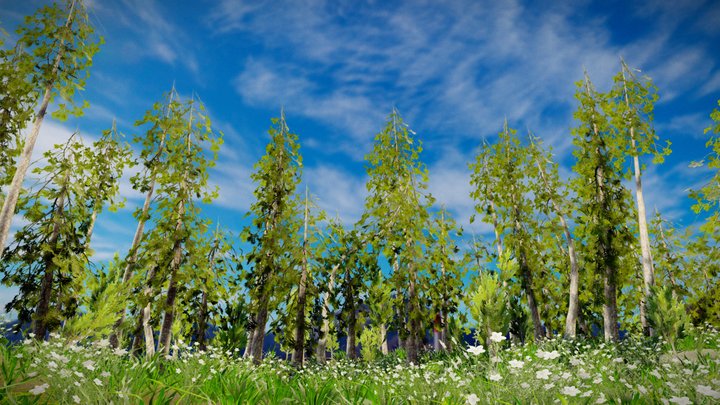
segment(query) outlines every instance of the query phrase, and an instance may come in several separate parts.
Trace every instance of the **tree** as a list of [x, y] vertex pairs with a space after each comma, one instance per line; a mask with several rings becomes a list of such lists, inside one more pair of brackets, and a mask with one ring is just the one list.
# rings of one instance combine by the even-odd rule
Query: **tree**
[[531, 202], [527, 196], [529, 189], [527, 180], [531, 164], [527, 149], [521, 145], [515, 130], [509, 128], [506, 120], [497, 143], [491, 146], [485, 142], [470, 169], [474, 172], [471, 176], [471, 185], [474, 189], [470, 196], [476, 201], [475, 212], [484, 216], [485, 221], [491, 220], [495, 228], [499, 258], [504, 254], [500, 240], [504, 234], [506, 247], [518, 261], [521, 287], [525, 294], [533, 323], [534, 336], [537, 341], [544, 336], [533, 280], [532, 256], [534, 240], [529, 229], [537, 228]]
[[[179, 287], [188, 276], [185, 247], [197, 232], [204, 233], [208, 226], [207, 222], [200, 218], [196, 198], [205, 203], [211, 202], [217, 195], [217, 190], [208, 187], [208, 170], [214, 166], [222, 139], [222, 135], [214, 132], [204, 107], [201, 103], [193, 99], [185, 102], [171, 100], [165, 107], [158, 102], [137, 125], [151, 125], [144, 137], [137, 139], [146, 146], [141, 153], [141, 159], [145, 161], [153, 160], [152, 155], [159, 152], [157, 159], [160, 169], [153, 173], [156, 190], [156, 204], [147, 212], [155, 227], [144, 237], [139, 248], [139, 261], [146, 270], [145, 289], [138, 303], [138, 308], [143, 308], [141, 317], [146, 346], [146, 355], [151, 356], [154, 351], [154, 340], [151, 322], [153, 300], [158, 290], [167, 282], [164, 304], [157, 308], [164, 313], [158, 343], [166, 355], [169, 351], [170, 335], [175, 316], [175, 304]], [[139, 185], [144, 188], [146, 183], [141, 181]], [[140, 339], [136, 337], [136, 349]], [[156, 145], [164, 145], [161, 149]]]
[[560, 223], [567, 248], [567, 254], [569, 261], [569, 286], [568, 309], [565, 324], [565, 336], [569, 338], [575, 338], [577, 331], [577, 326], [579, 314], [579, 261], [574, 239], [569, 222], [572, 212], [569, 202], [567, 189], [560, 179], [557, 163], [553, 161], [551, 151], [546, 152], [543, 148], [541, 141], [533, 135], [529, 134], [530, 142], [529, 153], [537, 171], [534, 176], [533, 189], [535, 196], [535, 201], [546, 216], [554, 215]]
[[315, 289], [312, 281], [314, 272], [312, 268], [317, 266], [317, 262], [318, 256], [316, 248], [321, 237], [321, 232], [318, 226], [318, 222], [324, 219], [324, 214], [322, 211], [315, 215], [311, 214], [311, 203], [309, 199], [309, 192], [306, 186], [304, 203], [303, 226], [302, 247], [300, 253], [300, 259], [301, 271], [299, 282], [297, 286], [297, 308], [295, 309], [294, 336], [294, 342], [292, 360], [294, 365], [302, 367], [304, 361], [307, 324], [306, 318], [308, 293], [315, 294]]
[[244, 239], [252, 245], [252, 250], [246, 258], [252, 266], [248, 274], [247, 285], [252, 300], [253, 324], [252, 336], [248, 344], [248, 353], [256, 364], [261, 363], [266, 326], [269, 313], [277, 306], [273, 301], [280, 298], [292, 281], [292, 271], [296, 265], [298, 248], [299, 212], [299, 200], [295, 194], [296, 185], [300, 182], [302, 161], [299, 151], [298, 136], [290, 131], [286, 123], [284, 112], [281, 112], [280, 118], [273, 118], [269, 134], [271, 139], [266, 148], [266, 153], [255, 166], [255, 171], [251, 177], [257, 186], [254, 192], [256, 200], [251, 206], [252, 224], [243, 231]]
[[427, 289], [433, 313], [436, 315], [433, 322], [434, 330], [433, 350], [450, 349], [450, 338], [449, 326], [452, 321], [451, 317], [458, 312], [463, 284], [463, 279], [467, 272], [464, 260], [457, 257], [459, 250], [454, 241], [462, 236], [462, 231], [458, 229], [452, 218], [443, 207], [439, 212], [435, 214], [429, 230], [430, 234], [430, 245], [428, 257], [430, 268], [429, 284]]
[[78, 140], [77, 136], [73, 136], [66, 142], [45, 153], [47, 164], [32, 171], [43, 178], [40, 187], [23, 197], [19, 204], [28, 223], [16, 233], [14, 241], [4, 253], [1, 264], [4, 285], [16, 285], [20, 287], [19, 293], [7, 306], [7, 310], [15, 309], [18, 314], [19, 326], [33, 320], [33, 331], [37, 339], [44, 339], [48, 331], [58, 326], [62, 320], [74, 315], [78, 305], [76, 280], [82, 277], [87, 263], [87, 232], [91, 216], [87, 201], [97, 201], [108, 194], [97, 193], [97, 189], [86, 181], [95, 167], [94, 154]]
[[378, 242], [373, 243], [391, 264], [393, 271], [391, 278], [396, 292], [396, 305], [402, 308], [407, 301], [408, 329], [407, 361], [417, 363], [418, 347], [424, 334], [421, 329], [423, 313], [420, 303], [421, 285], [420, 272], [425, 240], [424, 228], [429, 221], [428, 207], [434, 202], [432, 196], [423, 194], [427, 187], [427, 167], [418, 160], [422, 149], [421, 143], [412, 136], [416, 134], [405, 125], [397, 110], [393, 109], [383, 130], [376, 135], [373, 150], [365, 157], [369, 164], [367, 171], [369, 179], [366, 185], [369, 194], [365, 202], [365, 210], [361, 223]]
[[648, 335], [651, 333], [646, 317], [646, 304], [651, 294], [655, 276], [642, 182], [642, 173], [645, 167], [639, 162], [642, 155], [653, 154], [653, 163], [662, 163], [664, 157], [670, 154], [669, 142], [662, 148], [657, 145], [659, 139], [653, 127], [653, 115], [654, 105], [658, 98], [657, 90], [648, 77], [637, 77], [631, 68], [621, 58], [621, 71], [614, 77], [614, 85], [609, 97], [614, 101], [607, 104], [607, 112], [610, 116], [614, 133], [612, 137], [618, 143], [617, 147], [632, 157], [637, 207], [638, 229], [643, 271], [643, 297], [640, 302], [640, 316], [644, 333]]
[[[76, 91], [83, 89], [93, 55], [98, 51], [102, 37], [96, 43], [83, 0], [70, 0], [64, 11], [57, 3], [39, 9], [34, 15], [26, 17], [25, 24], [17, 30], [19, 37], [18, 43], [26, 54], [21, 59], [30, 58], [21, 63], [22, 72], [27, 75], [25, 80], [31, 84], [37, 94], [43, 94], [38, 110], [35, 114], [32, 128], [24, 142], [23, 149], [0, 213], [0, 253], [4, 249], [24, 179], [30, 164], [33, 149], [50, 102], [60, 95], [62, 102], [57, 103], [59, 109], [52, 114], [54, 118], [65, 120], [69, 114], [79, 116], [87, 105], [87, 101], [81, 106], [76, 106], [73, 97]], [[3, 97], [13, 97], [15, 94], [8, 94]], [[26, 115], [22, 111], [19, 116]], [[25, 93], [21, 91], [21, 98]], [[33, 67], [31, 72], [29, 66]]]
[[629, 214], [627, 190], [622, 186], [621, 180], [622, 160], [612, 142], [612, 135], [608, 118], [602, 114], [603, 107], [608, 103], [607, 96], [595, 91], [586, 72], [584, 80], [577, 83], [576, 96], [580, 104], [573, 115], [579, 125], [572, 130], [576, 161], [573, 167], [578, 176], [571, 183], [577, 199], [579, 214], [577, 220], [579, 234], [583, 237], [585, 244], [585, 262], [588, 269], [601, 276], [603, 281], [603, 327], [605, 340], [615, 340], [619, 338], [617, 305], [619, 261], [630, 238], [625, 221]]

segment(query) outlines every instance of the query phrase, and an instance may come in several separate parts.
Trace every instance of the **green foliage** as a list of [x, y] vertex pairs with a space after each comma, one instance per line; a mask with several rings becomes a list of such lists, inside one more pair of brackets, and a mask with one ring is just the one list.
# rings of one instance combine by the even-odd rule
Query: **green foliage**
[[35, 93], [39, 95], [47, 89], [52, 89], [52, 100], [58, 95], [61, 100], [56, 102], [58, 109], [53, 113], [53, 117], [62, 121], [70, 115], [79, 116], [88, 105], [86, 101], [78, 106], [74, 100], [75, 92], [84, 89], [93, 57], [98, 51], [103, 39], [95, 36], [84, 2], [80, 0], [67, 0], [63, 8], [57, 3], [40, 8], [35, 14], [25, 17], [24, 25], [18, 28], [18, 48], [24, 53], [23, 58], [28, 58], [27, 64], [32, 67], [32, 71], [24, 71], [27, 82], [32, 83]]
[[379, 348], [384, 339], [378, 328], [370, 326], [363, 329], [360, 336], [359, 340], [361, 347], [361, 355], [364, 361], [370, 363], [375, 362], [381, 354]]
[[[510, 320], [509, 315], [508, 296], [499, 279], [495, 274], [483, 272], [476, 280], [468, 295], [466, 304], [473, 319], [476, 323], [476, 336], [478, 341], [484, 342], [488, 343], [491, 332], [499, 332], [504, 334], [507, 332]], [[516, 263], [512, 262], [507, 265], [506, 270], [511, 271], [510, 266], [516, 266]]]
[[117, 313], [125, 309], [129, 291], [126, 285], [122, 284], [122, 262], [117, 254], [108, 265], [86, 275], [83, 286], [78, 288], [77, 291], [82, 291], [78, 305], [84, 313], [78, 314], [66, 321], [62, 330], [63, 335], [74, 341], [81, 341], [89, 337], [98, 340], [109, 335], [117, 318]]
[[[32, 171], [44, 179], [40, 187], [22, 196], [19, 206], [28, 222], [16, 233], [14, 242], [5, 250], [1, 265], [4, 285], [20, 287], [20, 293], [7, 305], [7, 309], [17, 311], [20, 324], [32, 320], [43, 322], [52, 328], [58, 326], [63, 319], [73, 316], [78, 307], [78, 297], [82, 290], [80, 283], [84, 278], [87, 261], [87, 233], [91, 220], [91, 208], [96, 204], [102, 204], [111, 193], [98, 193], [98, 187], [87, 180], [100, 170], [96, 156], [97, 151], [82, 144], [77, 136], [73, 136], [63, 145], [56, 145], [54, 149], [45, 153], [47, 164]], [[42, 291], [50, 291], [50, 303], [47, 314], [41, 314], [39, 319], [35, 316], [36, 308], [40, 303]], [[51, 282], [44, 287], [42, 280], [47, 276]]]
[[[720, 108], [715, 108], [710, 115], [713, 124], [704, 130], [704, 134], [711, 134], [706, 143], [709, 152], [701, 162], [691, 165], [694, 167], [706, 166], [713, 171], [712, 177], [706, 182], [704, 186], [696, 190], [692, 190], [690, 196], [697, 201], [692, 208], [695, 213], [699, 213], [703, 211], [709, 212], [709, 216], [701, 229], [706, 232], [710, 232], [714, 229], [720, 228]], [[720, 100], [718, 100], [718, 106], [720, 106]]]
[[673, 289], [669, 286], [659, 288], [654, 287], [653, 294], [649, 296], [647, 306], [649, 323], [671, 346], [675, 351], [675, 342], [682, 337], [684, 332], [689, 324], [689, 320], [684, 303], [677, 298], [673, 293]]

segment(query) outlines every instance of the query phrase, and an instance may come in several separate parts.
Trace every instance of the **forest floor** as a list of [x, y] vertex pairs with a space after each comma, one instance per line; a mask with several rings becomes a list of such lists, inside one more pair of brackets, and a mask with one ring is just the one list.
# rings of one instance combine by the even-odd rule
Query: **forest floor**
[[29, 340], [17, 345], [0, 345], [0, 403], [159, 404], [182, 403], [258, 403], [265, 404], [298, 403], [375, 404], [578, 403], [622, 403], [707, 404], [720, 403], [720, 334], [712, 329], [696, 330], [677, 343], [677, 354], [672, 354], [668, 345], [661, 340], [630, 337], [616, 344], [580, 339], [573, 341], [551, 339], [538, 344], [519, 346], [507, 342], [493, 343], [491, 350], [462, 348], [450, 353], [425, 353], [419, 365], [406, 364], [401, 351], [372, 362], [353, 362], [337, 358], [323, 365], [311, 364], [300, 370], [293, 368], [287, 361], [269, 357], [258, 367], [233, 355], [238, 352], [212, 348], [205, 352], [197, 352], [192, 347], [177, 349], [174, 358], [137, 359], [124, 351], [108, 348], [106, 341], [84, 344], [72, 344], [59, 336], [41, 343]]

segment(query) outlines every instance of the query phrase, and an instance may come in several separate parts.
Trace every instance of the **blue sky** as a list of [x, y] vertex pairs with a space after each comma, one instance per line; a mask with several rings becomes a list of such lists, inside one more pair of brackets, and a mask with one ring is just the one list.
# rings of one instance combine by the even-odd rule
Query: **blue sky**
[[[129, 135], [137, 132], [131, 125], [175, 83], [182, 96], [196, 92], [207, 106], [215, 127], [226, 134], [217, 168], [211, 174], [212, 183], [220, 186], [220, 199], [203, 213], [238, 232], [252, 198], [251, 168], [264, 151], [270, 120], [284, 105], [290, 129], [299, 134], [304, 158], [304, 178], [321, 206], [350, 225], [361, 215], [365, 193], [365, 166], [363, 160], [391, 108], [395, 105], [424, 143], [423, 159], [430, 169], [430, 192], [455, 215], [459, 223], [476, 233], [485, 235], [490, 228], [482, 224], [469, 224], [473, 203], [469, 196], [469, 163], [482, 137], [494, 138], [506, 116], [513, 128], [529, 128], [554, 148], [566, 178], [573, 163], [571, 137], [574, 85], [585, 67], [599, 90], [608, 89], [612, 75], [619, 69], [619, 56], [654, 79], [662, 97], [656, 107], [656, 127], [661, 138], [672, 140], [674, 152], [662, 167], [649, 167], [644, 179], [648, 209], [656, 208], [672, 219], [688, 226], [699, 219], [690, 212], [686, 189], [702, 184], [708, 173], [702, 169], [688, 169], [688, 164], [705, 156], [703, 129], [709, 124], [709, 114], [720, 95], [720, 3], [712, 1], [562, 2], [482, 1], [209, 1], [96, 0], [88, 2], [93, 23], [106, 42], [94, 61], [86, 91], [80, 95], [92, 105], [83, 118], [63, 123], [47, 120], [42, 129], [36, 155], [66, 138], [76, 128], [89, 140], [117, 119], [120, 130]], [[126, 252], [136, 225], [130, 214], [143, 200], [124, 179], [121, 193], [129, 200], [121, 212], [101, 214], [93, 242], [96, 260], [106, 260], [116, 251]], [[23, 17], [48, 2], [0, 0], [0, 25], [11, 33]], [[0, 305], [8, 301], [12, 292], [0, 288]]]

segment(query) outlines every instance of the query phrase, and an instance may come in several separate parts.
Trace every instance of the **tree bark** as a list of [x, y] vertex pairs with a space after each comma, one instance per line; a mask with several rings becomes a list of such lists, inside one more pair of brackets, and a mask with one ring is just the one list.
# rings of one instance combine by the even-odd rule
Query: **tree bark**
[[296, 320], [295, 340], [294, 344], [293, 363], [296, 366], [302, 367], [304, 354], [305, 328], [306, 288], [308, 274], [308, 219], [309, 215], [308, 194], [308, 190], [306, 187], [304, 219], [304, 229], [302, 255], [302, 269], [300, 281], [298, 288], [298, 296]]
[[381, 351], [383, 355], [388, 355], [389, 351], [387, 339], [387, 330], [386, 326], [383, 322], [379, 327], [382, 340], [381, 347]]
[[265, 334], [265, 330], [268, 317], [268, 303], [269, 299], [267, 291], [266, 293], [265, 291], [258, 301], [258, 308], [256, 316], [256, 323], [252, 343], [251, 350], [253, 362], [259, 365], [262, 361], [263, 349]]
[[[637, 149], [635, 135], [635, 129], [631, 124], [629, 130], [633, 155], [634, 177], [636, 189], [636, 197], [638, 213], [638, 224], [642, 258], [643, 278], [644, 283], [643, 296], [640, 305], [641, 324], [644, 332], [647, 336], [652, 336], [652, 331], [647, 321], [646, 310], [647, 301], [652, 293], [651, 289], [654, 283], [654, 269], [647, 222], [646, 209], [644, 199], [641, 176], [641, 169], [639, 161], [639, 153]], [[624, 99], [627, 108], [630, 108], [628, 93], [625, 75], [626, 66], [623, 61], [622, 75], [623, 74]]]
[[[54, 60], [49, 79], [45, 87], [45, 91], [36, 117], [31, 132], [25, 140], [23, 150], [10, 186], [3, 202], [2, 210], [0, 212], [0, 256], [4, 251], [6, 242], [9, 235], [11, 223], [14, 216], [17, 203], [25, 176], [31, 162], [32, 154], [43, 121], [49, 104], [59, 68], [62, 58], [65, 52], [65, 39], [60, 39], [58, 46], [58, 52]], [[71, 4], [66, 23], [64, 28], [69, 29], [71, 26], [75, 17], [75, 1], [73, 0]]]

